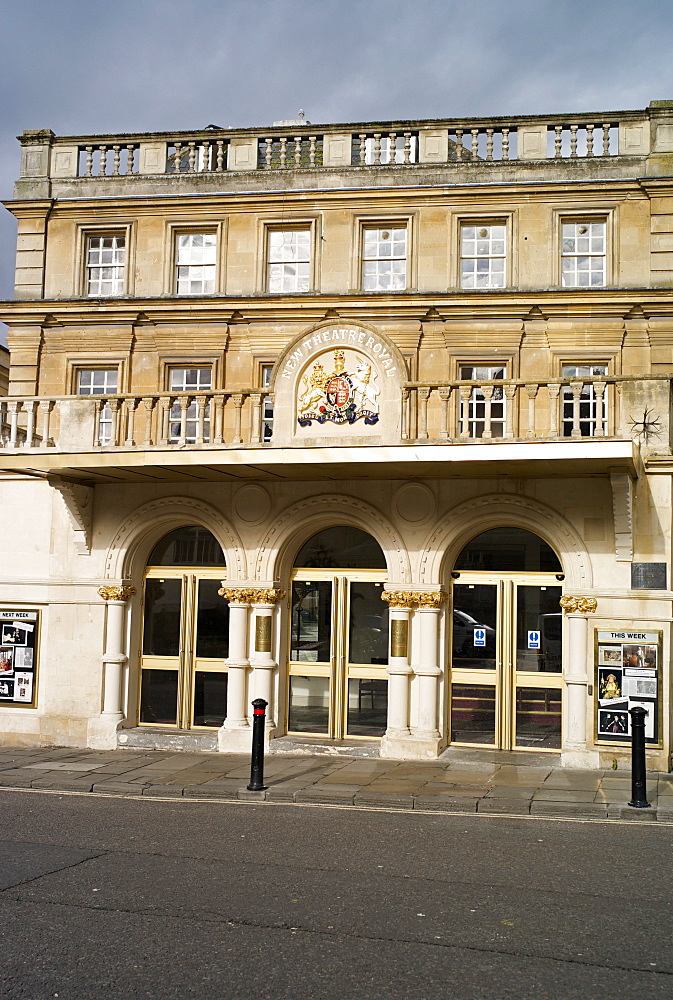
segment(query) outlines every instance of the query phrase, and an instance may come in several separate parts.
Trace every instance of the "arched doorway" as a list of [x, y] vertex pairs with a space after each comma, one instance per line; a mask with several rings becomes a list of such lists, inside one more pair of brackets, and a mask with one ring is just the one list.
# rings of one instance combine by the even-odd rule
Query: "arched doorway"
[[522, 528], [500, 527], [480, 533], [467, 544], [457, 558], [452, 576], [452, 613], [450, 717], [451, 743], [505, 749], [557, 750], [561, 745], [562, 667], [562, 616], [559, 602], [562, 592], [563, 569], [555, 551], [535, 534]]
[[225, 573], [225, 558], [218, 540], [204, 527], [187, 526], [169, 532], [155, 545], [148, 560], [143, 588], [143, 623], [139, 709], [139, 725], [184, 729], [220, 727], [226, 715], [227, 679], [225, 660], [228, 654], [229, 612], [228, 603], [217, 594]]
[[292, 576], [288, 684], [288, 732], [321, 735], [331, 738], [379, 738], [385, 733], [387, 713], [388, 606], [380, 599], [387, 573], [385, 555], [374, 538], [358, 527], [340, 526], [325, 529], [312, 536], [302, 547], [295, 558]]

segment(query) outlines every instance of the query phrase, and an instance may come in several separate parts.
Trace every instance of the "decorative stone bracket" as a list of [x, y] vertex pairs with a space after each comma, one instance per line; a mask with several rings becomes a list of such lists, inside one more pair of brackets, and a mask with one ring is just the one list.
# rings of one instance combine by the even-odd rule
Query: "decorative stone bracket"
[[633, 558], [633, 539], [632, 532], [633, 518], [632, 514], [633, 504], [633, 481], [628, 473], [616, 472], [610, 472], [610, 479], [611, 484], [615, 540], [615, 556], [617, 561], [631, 562]]
[[73, 528], [75, 537], [75, 544], [78, 554], [85, 555], [90, 555], [90, 536], [92, 521], [94, 492], [94, 488], [67, 481], [56, 475], [48, 475], [48, 484], [59, 492], [63, 500]]
[[274, 605], [286, 596], [286, 592], [282, 590], [272, 589], [234, 588], [223, 587], [218, 590], [218, 595], [223, 598], [231, 602], [241, 604]]
[[559, 603], [562, 609], [567, 613], [594, 613], [597, 608], [597, 602], [596, 598], [590, 597], [572, 596], [569, 595], [561, 597]]
[[391, 609], [400, 608], [410, 609], [414, 607], [425, 608], [440, 608], [443, 603], [447, 600], [448, 594], [442, 591], [436, 592], [423, 592], [389, 591], [384, 590], [380, 595], [382, 600], [388, 603]]
[[99, 596], [105, 601], [126, 602], [137, 593], [136, 588], [131, 586], [103, 586], [98, 589]]

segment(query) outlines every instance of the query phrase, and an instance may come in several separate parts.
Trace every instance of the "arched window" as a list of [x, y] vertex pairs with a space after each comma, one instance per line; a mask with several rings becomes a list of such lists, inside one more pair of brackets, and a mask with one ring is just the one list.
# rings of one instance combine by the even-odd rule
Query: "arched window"
[[369, 534], [360, 528], [349, 526], [338, 526], [324, 529], [312, 536], [301, 548], [294, 561], [294, 568], [357, 569], [387, 569], [385, 556], [378, 542]]
[[187, 526], [173, 530], [162, 538], [154, 547], [148, 560], [147, 566], [225, 567], [226, 563], [223, 551], [217, 539], [205, 528], [198, 526]]
[[562, 573], [562, 567], [557, 555], [547, 543], [531, 531], [516, 527], [498, 527], [482, 532], [470, 541], [463, 549], [457, 559], [454, 568], [458, 571], [523, 572], [541, 572]]

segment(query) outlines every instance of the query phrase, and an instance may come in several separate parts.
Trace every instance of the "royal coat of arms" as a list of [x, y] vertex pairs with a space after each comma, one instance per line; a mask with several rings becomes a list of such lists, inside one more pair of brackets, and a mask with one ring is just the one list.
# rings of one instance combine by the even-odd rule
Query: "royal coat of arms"
[[339, 424], [347, 423], [351, 424], [363, 417], [365, 424], [377, 424], [379, 417], [379, 408], [377, 400], [380, 390], [376, 383], [377, 374], [367, 360], [350, 351], [353, 360], [352, 371], [346, 371], [346, 361], [344, 350], [334, 350], [334, 368], [331, 373], [326, 371], [323, 364], [317, 361], [301, 380], [298, 398], [298, 424], [303, 427], [310, 426], [314, 420], [321, 424], [330, 421]]

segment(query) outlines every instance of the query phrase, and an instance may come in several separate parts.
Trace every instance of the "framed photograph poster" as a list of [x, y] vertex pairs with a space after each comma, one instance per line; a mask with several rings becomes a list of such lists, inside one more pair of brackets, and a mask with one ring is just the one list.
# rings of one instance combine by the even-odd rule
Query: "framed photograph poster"
[[37, 671], [39, 628], [39, 611], [26, 609], [0, 608], [0, 707], [6, 706], [34, 708], [36, 704], [37, 688]]
[[645, 738], [647, 744], [660, 745], [661, 717], [662, 631], [618, 631], [596, 630], [595, 654], [595, 737], [597, 742], [613, 742], [629, 743], [631, 739], [631, 718], [628, 710], [641, 705], [645, 710]]

